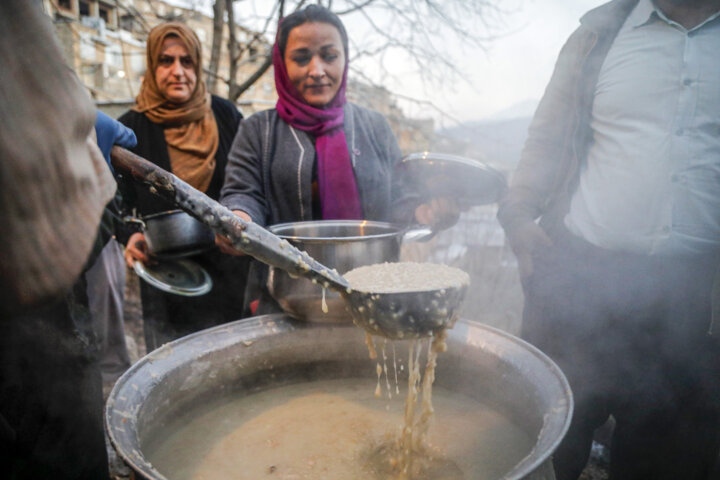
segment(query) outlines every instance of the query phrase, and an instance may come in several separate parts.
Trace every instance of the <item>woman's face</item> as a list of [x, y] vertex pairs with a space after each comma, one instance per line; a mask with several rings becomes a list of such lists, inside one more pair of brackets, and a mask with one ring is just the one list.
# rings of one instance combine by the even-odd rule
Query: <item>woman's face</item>
[[292, 29], [289, 34], [285, 51], [284, 60], [290, 81], [297, 89], [305, 101], [312, 106], [321, 108], [330, 103], [337, 93], [341, 84], [346, 61], [341, 36], [338, 30], [332, 24], [317, 22], [308, 22], [300, 25]]
[[183, 42], [178, 37], [168, 37], [163, 42], [155, 73], [155, 80], [160, 92], [169, 102], [179, 104], [186, 102], [191, 98], [197, 83], [197, 79], [192, 58]]

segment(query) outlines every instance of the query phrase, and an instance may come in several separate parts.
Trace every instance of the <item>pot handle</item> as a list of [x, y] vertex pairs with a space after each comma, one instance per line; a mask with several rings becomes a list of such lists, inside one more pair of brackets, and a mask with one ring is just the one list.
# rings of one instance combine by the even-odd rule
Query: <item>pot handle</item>
[[147, 230], [147, 228], [145, 222], [139, 218], [132, 216], [126, 216], [122, 218], [125, 223], [136, 223], [140, 225], [141, 225], [143, 231]]
[[402, 242], [426, 242], [433, 238], [439, 231], [429, 225], [415, 224], [407, 227], [402, 236]]

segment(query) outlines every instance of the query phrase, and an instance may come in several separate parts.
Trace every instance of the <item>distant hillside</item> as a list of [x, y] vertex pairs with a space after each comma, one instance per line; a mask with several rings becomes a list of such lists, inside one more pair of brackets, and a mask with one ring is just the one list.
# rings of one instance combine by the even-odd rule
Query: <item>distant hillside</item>
[[512, 169], [518, 161], [523, 145], [527, 137], [527, 131], [533, 114], [537, 106], [537, 100], [525, 100], [495, 114], [489, 118], [471, 122], [437, 131], [437, 139], [434, 146], [434, 150], [458, 154], [485, 161], [507, 170]]
[[484, 120], [500, 121], [501, 120], [508, 120], [527, 117], [532, 117], [538, 105], [538, 100], [532, 99], [528, 99], [512, 105], [505, 109], [491, 115]]
[[464, 155], [509, 169], [513, 168], [519, 158], [522, 148], [527, 136], [527, 130], [532, 117], [525, 117], [494, 121], [490, 120], [471, 122], [458, 126], [438, 131], [435, 150]]

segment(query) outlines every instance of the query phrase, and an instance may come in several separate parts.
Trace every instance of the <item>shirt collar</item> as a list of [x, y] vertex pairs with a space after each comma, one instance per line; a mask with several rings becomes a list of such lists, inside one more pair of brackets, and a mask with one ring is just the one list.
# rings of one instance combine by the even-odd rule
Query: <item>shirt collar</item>
[[662, 16], [661, 12], [659, 12], [651, 0], [639, 0], [639, 2], [630, 14], [628, 20], [628, 24], [635, 28], [637, 28], [647, 24], [655, 17]]
[[[637, 28], [649, 24], [653, 19], [658, 19], [672, 25], [677, 25], [677, 23], [671, 20], [658, 8], [657, 8], [652, 0], [639, 0], [637, 5], [630, 14], [628, 18], [628, 24], [635, 28]], [[696, 30], [708, 23], [717, 19], [720, 15], [720, 10], [698, 25], [691, 30]]]

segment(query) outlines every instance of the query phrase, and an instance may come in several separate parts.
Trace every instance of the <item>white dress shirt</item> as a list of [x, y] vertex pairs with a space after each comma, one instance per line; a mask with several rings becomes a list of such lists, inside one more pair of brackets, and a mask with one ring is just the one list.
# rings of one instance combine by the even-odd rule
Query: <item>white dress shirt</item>
[[602, 66], [596, 88], [591, 121], [593, 141], [565, 222], [570, 231], [597, 246], [609, 249], [655, 255], [690, 255], [720, 251], [720, 11], [690, 30], [669, 19], [648, 0], [640, 0], [620, 30]]

